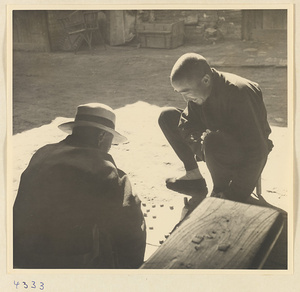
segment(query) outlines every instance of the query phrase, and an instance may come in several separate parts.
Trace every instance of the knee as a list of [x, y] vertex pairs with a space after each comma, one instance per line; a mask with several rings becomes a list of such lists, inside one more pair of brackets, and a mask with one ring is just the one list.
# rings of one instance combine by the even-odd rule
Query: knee
[[180, 112], [175, 108], [168, 108], [164, 110], [163, 110], [160, 115], [158, 119], [158, 123], [159, 125], [162, 129], [166, 127], [177, 127], [180, 117]]
[[206, 152], [209, 151], [214, 151], [218, 149], [223, 143], [222, 138], [222, 134], [219, 132], [210, 132], [205, 138], [203, 144], [204, 148]]
[[239, 142], [234, 138], [230, 135], [221, 131], [212, 132], [205, 137], [203, 144], [203, 149], [207, 160], [207, 156], [214, 157], [218, 157], [225, 161], [229, 161], [234, 163], [238, 163], [242, 160], [244, 156], [244, 152]]

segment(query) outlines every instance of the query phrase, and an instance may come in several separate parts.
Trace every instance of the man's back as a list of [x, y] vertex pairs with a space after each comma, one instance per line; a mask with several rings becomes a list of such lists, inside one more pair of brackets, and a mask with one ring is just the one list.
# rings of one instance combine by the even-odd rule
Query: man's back
[[[125, 174], [117, 169], [111, 156], [92, 147], [80, 147], [73, 143], [71, 135], [67, 139], [57, 144], [47, 145], [39, 150], [33, 157], [27, 169], [23, 174], [14, 208], [14, 267], [77, 268], [98, 268], [131, 267], [131, 263], [121, 263], [115, 250], [120, 233], [120, 221], [124, 222], [124, 201], [131, 201], [131, 207], [134, 214], [133, 218], [133, 233], [138, 238], [141, 255], [143, 249], [145, 233], [141, 228], [143, 220], [139, 205], [139, 200], [132, 195], [131, 188], [124, 193], [124, 184], [130, 184]], [[117, 250], [132, 248], [120, 245]], [[24, 258], [24, 250], [29, 251]], [[137, 262], [142, 261], [135, 258]]]

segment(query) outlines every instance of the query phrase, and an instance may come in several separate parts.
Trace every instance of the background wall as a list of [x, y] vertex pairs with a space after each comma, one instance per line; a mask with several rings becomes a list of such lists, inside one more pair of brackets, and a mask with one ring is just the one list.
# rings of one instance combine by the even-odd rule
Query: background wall
[[[99, 11], [98, 16], [100, 30], [107, 44], [112, 45], [121, 45], [131, 41], [139, 42], [136, 27], [140, 22], [175, 22], [180, 20], [184, 20], [184, 43], [189, 44], [194, 44], [206, 42], [211, 43], [219, 41], [235, 39], [236, 40], [241, 39], [242, 14], [241, 10], [146, 10], [108, 11]], [[47, 11], [17, 11], [14, 15], [14, 48], [18, 50], [56, 51], [67, 50], [71, 49], [60, 19], [74, 11], [68, 10], [49, 10]], [[101, 43], [101, 37], [96, 34], [94, 38], [94, 43]]]
[[[264, 41], [271, 39], [286, 40], [287, 30], [287, 10], [267, 10], [101, 10], [98, 11], [99, 31], [93, 35], [93, 44], [103, 43], [102, 37], [108, 45], [122, 45], [131, 42], [138, 44], [140, 40], [137, 31], [137, 27], [140, 23], [147, 22], [153, 23], [158, 22], [173, 23], [179, 21], [184, 21], [184, 44], [191, 44], [212, 43], [231, 40], [253, 40]], [[19, 50], [48, 51], [64, 51], [72, 49], [60, 20], [61, 19], [74, 11], [68, 10], [49, 10], [47, 11], [15, 11], [13, 20], [14, 26], [14, 49]]]

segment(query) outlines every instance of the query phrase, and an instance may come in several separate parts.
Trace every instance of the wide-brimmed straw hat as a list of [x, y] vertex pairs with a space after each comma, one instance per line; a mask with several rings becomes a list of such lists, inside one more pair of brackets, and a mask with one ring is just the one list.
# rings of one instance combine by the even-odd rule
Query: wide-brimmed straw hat
[[127, 141], [127, 138], [116, 131], [115, 130], [115, 124], [116, 116], [112, 108], [104, 104], [98, 103], [87, 103], [89, 104], [78, 105], [76, 115], [74, 121], [67, 122], [62, 124], [58, 126], [61, 130], [69, 134], [71, 134], [74, 127], [78, 127], [83, 126], [93, 127], [101, 129], [113, 134], [113, 144], [123, 143]]

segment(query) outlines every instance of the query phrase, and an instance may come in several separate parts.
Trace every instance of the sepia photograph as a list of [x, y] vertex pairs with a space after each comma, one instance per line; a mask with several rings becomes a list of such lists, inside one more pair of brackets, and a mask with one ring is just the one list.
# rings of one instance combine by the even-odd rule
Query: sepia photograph
[[[175, 7], [132, 5], [128, 8], [93, 5], [46, 7], [8, 6], [7, 113], [7, 268], [10, 274], [30, 273], [47, 274], [60, 271], [64, 273], [123, 273], [140, 274], [171, 270], [177, 273], [232, 273], [286, 275], [293, 273], [294, 243], [294, 120], [293, 7], [289, 5], [256, 7], [238, 6], [212, 7], [198, 4]], [[43, 291], [46, 287], [44, 281], [22, 280], [14, 281], [13, 289], [26, 289], [31, 285]]]

